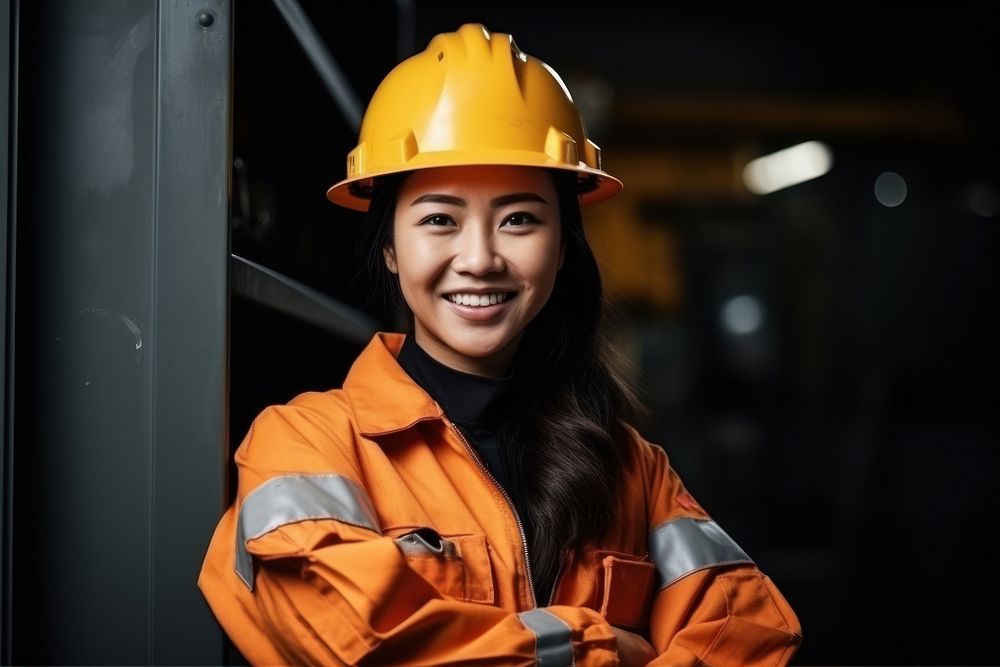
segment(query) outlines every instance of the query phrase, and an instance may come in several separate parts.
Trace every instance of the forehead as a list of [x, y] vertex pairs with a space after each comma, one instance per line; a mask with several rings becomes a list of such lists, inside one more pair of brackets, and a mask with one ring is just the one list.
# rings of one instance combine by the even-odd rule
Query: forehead
[[449, 194], [472, 200], [519, 192], [530, 192], [538, 194], [551, 204], [556, 204], [555, 187], [551, 177], [544, 169], [532, 167], [499, 165], [474, 165], [470, 166], [434, 168], [418, 170], [407, 176], [401, 185], [399, 199], [407, 203], [424, 194], [432, 193]]

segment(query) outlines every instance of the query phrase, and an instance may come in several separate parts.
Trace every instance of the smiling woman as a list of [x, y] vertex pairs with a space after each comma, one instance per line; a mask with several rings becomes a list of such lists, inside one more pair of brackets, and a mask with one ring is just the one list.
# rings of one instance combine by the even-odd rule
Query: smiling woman
[[235, 456], [240, 482], [236, 500], [219, 523], [198, 581], [210, 606], [237, 647], [253, 664], [780, 665], [790, 660], [802, 638], [797, 616], [773, 583], [688, 493], [662, 448], [644, 440], [633, 425], [641, 406], [609, 362], [612, 353], [601, 332], [603, 297], [599, 270], [584, 233], [580, 206], [613, 196], [622, 184], [601, 169], [599, 149], [588, 138], [568, 91], [553, 70], [519, 50], [510, 36], [469, 25], [434, 38], [426, 50], [397, 66], [377, 90], [365, 115], [358, 146], [348, 155], [347, 178], [328, 190], [330, 201], [366, 212], [362, 234], [369, 269], [413, 312], [413, 334], [378, 332], [356, 360], [341, 388], [303, 394], [258, 416]]

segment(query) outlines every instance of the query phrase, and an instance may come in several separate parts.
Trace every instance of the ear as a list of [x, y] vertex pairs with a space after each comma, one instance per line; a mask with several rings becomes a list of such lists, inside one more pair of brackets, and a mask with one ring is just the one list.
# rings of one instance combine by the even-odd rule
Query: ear
[[394, 252], [394, 248], [391, 244], [387, 244], [383, 249], [383, 254], [386, 265], [390, 272], [394, 274], [398, 274], [398, 269]]

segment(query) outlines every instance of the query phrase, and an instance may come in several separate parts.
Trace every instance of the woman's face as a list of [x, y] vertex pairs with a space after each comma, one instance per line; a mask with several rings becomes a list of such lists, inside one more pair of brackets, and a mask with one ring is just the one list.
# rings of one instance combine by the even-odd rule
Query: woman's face
[[397, 200], [392, 243], [384, 250], [388, 269], [398, 275], [402, 293], [414, 316], [415, 341], [434, 358], [452, 368], [474, 374], [497, 377], [507, 374], [527, 324], [536, 316], [548, 300], [564, 258], [557, 192], [550, 176], [540, 168], [509, 166], [468, 166], [416, 170], [402, 182]]

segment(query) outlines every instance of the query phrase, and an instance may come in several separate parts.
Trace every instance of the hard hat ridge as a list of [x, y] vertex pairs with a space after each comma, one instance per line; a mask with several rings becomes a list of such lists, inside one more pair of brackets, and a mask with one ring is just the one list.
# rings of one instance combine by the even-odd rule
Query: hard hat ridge
[[[462, 25], [455, 33], [441, 33], [434, 38], [428, 46], [428, 50], [433, 50], [438, 42], [444, 50], [438, 59], [443, 60], [441, 56], [457, 58], [463, 58], [473, 65], [480, 65], [492, 59], [492, 54], [496, 46], [493, 35], [483, 24], [470, 23]], [[495, 36], [502, 39], [503, 35], [499, 34]], [[499, 44], [501, 49], [506, 48], [503, 44]]]

